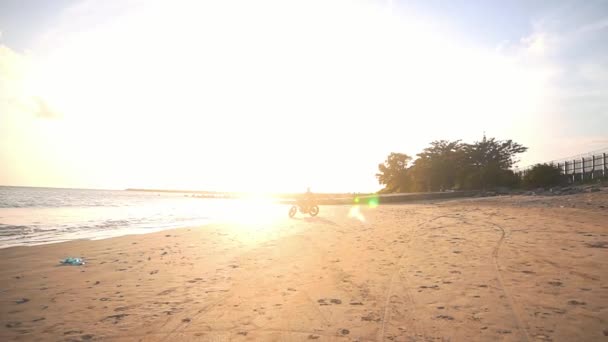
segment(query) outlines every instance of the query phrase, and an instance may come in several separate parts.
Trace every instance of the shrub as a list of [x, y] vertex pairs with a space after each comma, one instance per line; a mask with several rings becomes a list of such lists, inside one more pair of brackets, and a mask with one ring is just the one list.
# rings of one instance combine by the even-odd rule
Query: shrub
[[565, 176], [561, 174], [560, 170], [557, 166], [550, 164], [537, 164], [530, 169], [523, 177], [523, 185], [528, 188], [540, 188], [538, 187], [546, 188], [554, 186], [561, 185], [565, 183]]

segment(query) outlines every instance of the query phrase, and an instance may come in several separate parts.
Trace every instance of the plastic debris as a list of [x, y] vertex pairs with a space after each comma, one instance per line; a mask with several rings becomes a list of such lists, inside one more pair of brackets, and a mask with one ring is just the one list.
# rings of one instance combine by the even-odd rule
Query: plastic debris
[[73, 265], [77, 266], [84, 265], [85, 263], [85, 261], [81, 258], [80, 258], [69, 257], [65, 259], [60, 261], [61, 264], [66, 265]]

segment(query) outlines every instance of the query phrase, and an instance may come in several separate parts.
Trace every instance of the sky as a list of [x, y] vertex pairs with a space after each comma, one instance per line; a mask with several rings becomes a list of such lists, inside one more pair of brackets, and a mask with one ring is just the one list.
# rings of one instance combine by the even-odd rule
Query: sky
[[0, 185], [122, 189], [130, 187], [238, 191], [303, 191], [308, 187], [317, 192], [367, 192], [381, 189], [375, 177], [377, 167], [391, 151], [414, 155], [436, 139], [479, 141], [483, 135], [516, 141], [530, 148], [521, 158], [522, 166], [608, 147], [608, 0], [590, 1], [421, 1], [268, 0], [248, 1], [64, 0], [4, 0], [0, 2]]

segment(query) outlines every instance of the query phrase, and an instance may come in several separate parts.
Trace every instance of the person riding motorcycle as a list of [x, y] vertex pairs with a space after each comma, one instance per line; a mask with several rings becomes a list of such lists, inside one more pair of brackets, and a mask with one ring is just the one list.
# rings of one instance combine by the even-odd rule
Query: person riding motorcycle
[[310, 187], [308, 187], [306, 193], [303, 194], [300, 198], [298, 202], [299, 206], [303, 209], [304, 212], [308, 212], [309, 208], [315, 205], [314, 200], [314, 196], [310, 189]]
[[319, 214], [319, 208], [315, 201], [315, 197], [308, 187], [306, 193], [296, 196], [296, 200], [295, 205], [292, 206], [289, 211], [289, 217], [293, 218], [298, 211], [304, 214], [308, 214], [313, 217]]

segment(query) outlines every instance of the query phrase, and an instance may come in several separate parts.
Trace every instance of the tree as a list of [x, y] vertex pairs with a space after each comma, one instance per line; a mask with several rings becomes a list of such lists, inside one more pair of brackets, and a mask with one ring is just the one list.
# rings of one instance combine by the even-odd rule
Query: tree
[[565, 182], [565, 176], [561, 174], [561, 170], [557, 166], [550, 164], [536, 164], [531, 169], [526, 172], [523, 178], [523, 185], [528, 188], [537, 188], [541, 187], [546, 188], [559, 185]]
[[380, 184], [385, 185], [383, 192], [390, 192], [435, 191], [445, 189], [484, 189], [489, 186], [516, 186], [519, 179], [510, 168], [517, 162], [516, 155], [525, 152], [528, 148], [509, 140], [497, 140], [493, 138], [486, 138], [485, 133], [483, 139], [472, 144], [463, 144], [460, 140], [452, 141], [442, 140], [434, 141], [419, 154], [411, 166], [407, 167], [412, 158], [405, 154], [391, 153], [385, 162], [378, 166], [380, 172], [376, 176]]
[[380, 184], [385, 185], [385, 187], [381, 192], [403, 192], [407, 191], [408, 180], [407, 167], [412, 158], [406, 154], [398, 153], [391, 153], [387, 158], [385, 162], [378, 165], [379, 172], [376, 176]]
[[469, 188], [480, 188], [484, 189], [488, 186], [492, 186], [503, 185], [501, 181], [517, 161], [516, 155], [525, 152], [528, 148], [521, 145], [510, 140], [499, 141], [494, 138], [487, 139], [484, 135], [482, 140], [471, 144], [466, 144], [464, 148], [468, 170], [465, 173], [466, 177], [465, 182]]
[[463, 144], [458, 140], [450, 142], [446, 140], [432, 141], [430, 147], [425, 148], [422, 152], [417, 155], [418, 157], [413, 166], [417, 169], [412, 171], [416, 178], [416, 183], [420, 185], [426, 184], [426, 190], [431, 191], [454, 188], [458, 177], [464, 164], [464, 153]]

